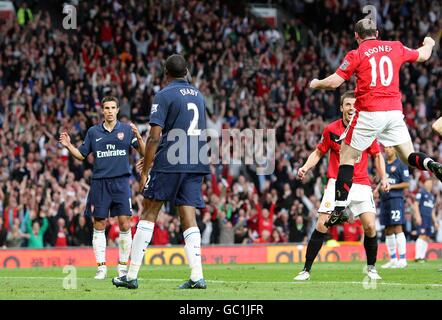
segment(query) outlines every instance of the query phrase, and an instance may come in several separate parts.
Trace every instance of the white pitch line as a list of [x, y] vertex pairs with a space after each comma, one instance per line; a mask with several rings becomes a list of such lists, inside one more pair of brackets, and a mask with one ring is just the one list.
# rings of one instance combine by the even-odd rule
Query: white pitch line
[[[205, 281], [210, 283], [239, 284], [293, 284], [297, 285], [302, 284], [341, 284], [362, 285], [364, 282], [352, 281], [316, 281], [312, 280], [304, 281], [236, 281], [214, 280], [207, 280]], [[442, 287], [442, 284], [436, 284], [414, 283], [403, 283], [385, 282], [385, 280], [376, 281], [376, 284], [391, 286], [423, 286], [438, 287]], [[30, 279], [59, 280], [63, 280], [64, 277], [21, 277], [0, 277], [0, 279], [6, 279], [10, 280], [15, 279]], [[170, 282], [176, 282], [183, 281], [186, 279], [170, 279], [164, 278], [160, 279], [152, 278], [139, 278], [138, 281], [147, 281]], [[91, 277], [92, 278], [83, 278], [76, 278], [79, 280], [95, 280]]]

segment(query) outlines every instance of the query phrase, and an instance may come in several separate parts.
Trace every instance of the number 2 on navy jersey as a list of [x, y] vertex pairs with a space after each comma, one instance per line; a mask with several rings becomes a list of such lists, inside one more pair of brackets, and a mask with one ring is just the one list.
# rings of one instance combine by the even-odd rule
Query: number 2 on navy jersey
[[[379, 62], [379, 69], [381, 84], [384, 86], [389, 86], [391, 83], [393, 79], [393, 67], [391, 59], [387, 56], [382, 56]], [[371, 74], [372, 78], [370, 86], [373, 87], [377, 86], [376, 85], [377, 79], [377, 68], [376, 59], [377, 58], [373, 57], [369, 60], [371, 67]], [[384, 68], [384, 64], [387, 64], [387, 76], [385, 73]]]
[[187, 106], [188, 110], [192, 110], [194, 113], [193, 118], [190, 123], [187, 133], [187, 135], [192, 136], [198, 136], [201, 134], [201, 130], [197, 128], [199, 117], [199, 113], [197, 105], [193, 103], [187, 103]]

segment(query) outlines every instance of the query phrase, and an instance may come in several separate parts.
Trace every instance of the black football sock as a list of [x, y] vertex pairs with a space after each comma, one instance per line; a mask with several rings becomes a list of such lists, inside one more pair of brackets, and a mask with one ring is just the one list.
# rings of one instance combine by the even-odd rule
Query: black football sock
[[408, 160], [409, 165], [410, 165], [419, 169], [420, 170], [429, 170], [428, 165], [430, 163], [434, 161], [431, 158], [425, 154], [421, 152], [414, 152], [409, 155]]
[[366, 235], [364, 237], [364, 246], [366, 254], [367, 260], [367, 265], [370, 265], [374, 266], [376, 262], [377, 258], [378, 245], [377, 236], [375, 236], [371, 238]]
[[312, 265], [322, 246], [324, 241], [325, 233], [319, 232], [319, 231], [315, 229], [308, 243], [306, 254], [306, 259], [304, 267], [304, 270], [310, 272]]
[[346, 207], [342, 203], [346, 202], [348, 197], [349, 192], [352, 185], [352, 182], [354, 170], [354, 166], [350, 165], [340, 165], [339, 167], [338, 176], [336, 181], [335, 194], [335, 201], [340, 201], [336, 204], [335, 208], [342, 211]]

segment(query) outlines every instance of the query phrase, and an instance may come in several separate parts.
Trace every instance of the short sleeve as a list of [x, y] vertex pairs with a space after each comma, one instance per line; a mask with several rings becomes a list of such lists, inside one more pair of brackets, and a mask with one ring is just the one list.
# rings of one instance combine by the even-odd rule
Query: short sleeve
[[326, 154], [330, 148], [330, 137], [328, 128], [326, 127], [323, 132], [321, 139], [318, 145], [317, 144], [317, 148], [322, 154]]
[[401, 43], [400, 44], [402, 48], [402, 59], [403, 63], [406, 62], [414, 62], [418, 59], [419, 55], [419, 54], [418, 50], [414, 49], [411, 49], [405, 46]]
[[155, 96], [155, 97], [152, 105], [149, 124], [152, 125], [158, 125], [164, 128], [166, 119], [167, 119], [168, 109], [169, 107], [164, 96], [160, 93], [156, 95]]
[[344, 58], [344, 59], [341, 64], [336, 71], [336, 75], [337, 74], [341, 77], [347, 81], [353, 74], [354, 73], [358, 63], [357, 59], [358, 55], [357, 56], [357, 51], [353, 50], [352, 49]]
[[370, 156], [374, 156], [378, 154], [379, 152], [380, 154], [380, 147], [378, 142], [376, 141], [378, 140], [374, 140], [370, 147], [368, 149], [368, 154], [369, 152]]
[[91, 152], [92, 150], [92, 146], [91, 129], [89, 129], [83, 142], [78, 149], [81, 154], [86, 158]]
[[410, 180], [409, 168], [405, 165], [402, 165], [401, 170], [401, 178], [403, 182], [409, 182]]

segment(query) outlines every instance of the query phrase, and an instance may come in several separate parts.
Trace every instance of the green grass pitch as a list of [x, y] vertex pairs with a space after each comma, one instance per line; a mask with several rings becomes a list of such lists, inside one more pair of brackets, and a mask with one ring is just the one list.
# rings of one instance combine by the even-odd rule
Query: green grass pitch
[[176, 288], [188, 277], [188, 268], [184, 266], [143, 266], [139, 275], [139, 288], [135, 290], [114, 287], [111, 283], [111, 277], [117, 276], [115, 268], [108, 267], [108, 278], [104, 280], [94, 280], [95, 268], [77, 268], [77, 289], [63, 289], [64, 272], [62, 268], [28, 269], [0, 269], [0, 299], [43, 299], [79, 299], [83, 300], [96, 299], [104, 300], [109, 299], [187, 300], [194, 299], [202, 300], [269, 299], [390, 299], [420, 299], [425, 300], [442, 299], [442, 272], [437, 271], [442, 267], [442, 260], [418, 264], [411, 261], [406, 269], [381, 269], [379, 264], [378, 271], [384, 280], [374, 283], [368, 282], [363, 273], [364, 264], [360, 262], [318, 263], [314, 265], [311, 279], [304, 282], [293, 282], [293, 278], [302, 268], [302, 264], [266, 264], [244, 265], [205, 265], [204, 271], [208, 286], [207, 290], [180, 290]]

